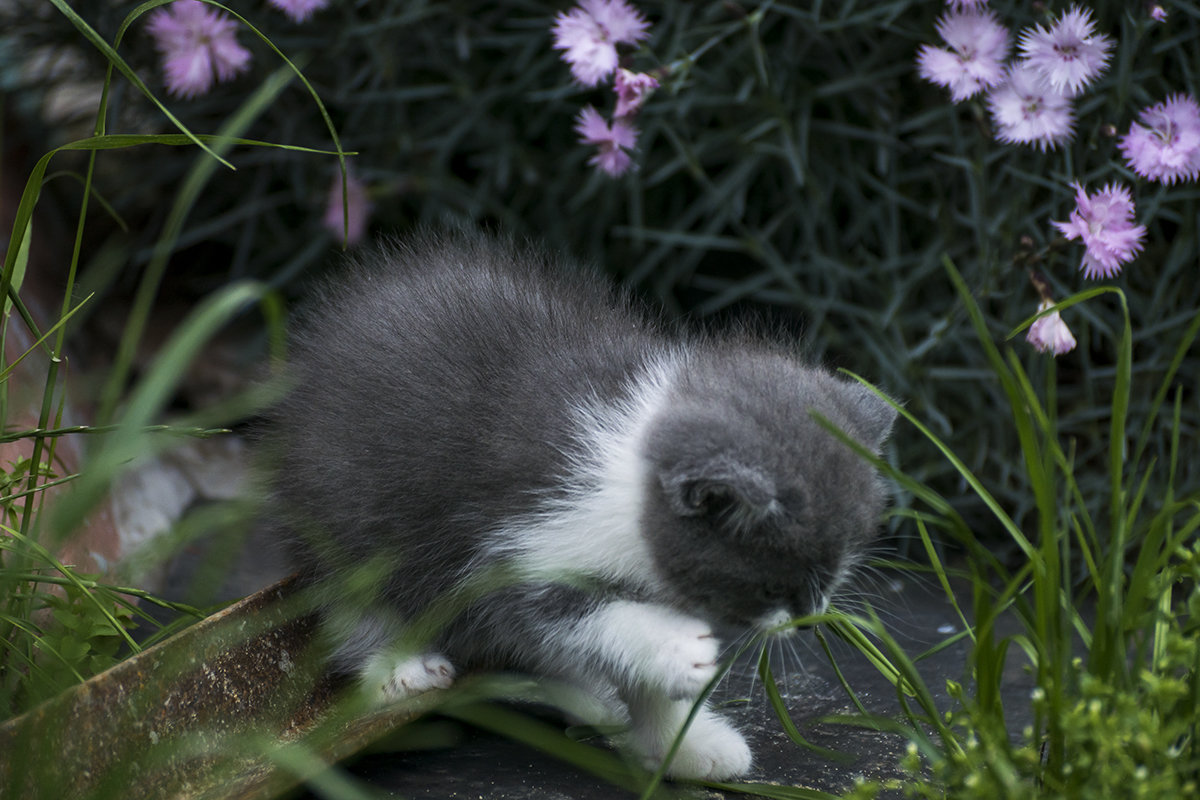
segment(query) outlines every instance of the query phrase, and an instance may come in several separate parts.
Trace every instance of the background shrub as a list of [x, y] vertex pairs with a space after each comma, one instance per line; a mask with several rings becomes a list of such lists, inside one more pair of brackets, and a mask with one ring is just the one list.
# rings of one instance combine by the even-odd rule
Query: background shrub
[[[1049, 222], [1066, 219], [1074, 206], [1072, 181], [1095, 185], [1121, 179], [1133, 187], [1147, 248], [1112, 282], [1128, 296], [1134, 335], [1133, 429], [1148, 417], [1149, 387], [1157, 385], [1200, 302], [1197, 260], [1197, 190], [1191, 181], [1167, 186], [1138, 179], [1123, 163], [1115, 143], [1142, 107], [1196, 87], [1194, 65], [1200, 63], [1200, 13], [1190, 4], [1168, 4], [1167, 22], [1155, 22], [1141, 3], [1091, 2], [1098, 29], [1117, 41], [1108, 70], [1078, 101], [1075, 134], [1067, 144], [1047, 151], [995, 142], [982, 98], [952, 105], [946, 91], [919, 79], [914, 65], [918, 46], [936, 40], [934, 24], [944, 4], [919, 0], [823, 3], [641, 2], [651, 36], [624, 56], [635, 70], [663, 70], [662, 86], [641, 111], [637, 169], [615, 180], [589, 167], [590, 148], [576, 143], [573, 117], [586, 102], [604, 110], [610, 90], [581, 88], [551, 45], [550, 28], [565, 3], [382, 0], [332, 3], [299, 25], [263, 1], [229, 3], [299, 65], [326, 105], [355, 175], [369, 187], [373, 233], [400, 232], [428, 222], [480, 225], [538, 239], [597, 263], [673, 313], [716, 318], [767, 308], [820, 359], [875, 380], [955, 446], [974, 472], [989, 477], [1018, 522], [1032, 506], [1009, 419], [992, 411], [999, 392], [942, 266], [946, 256], [955, 263], [1001, 338], [1035, 311], [1038, 297], [1027, 275], [1036, 268], [1059, 299], [1089, 285], [1076, 270], [1082, 247], [1064, 241]], [[172, 255], [162, 295], [198, 297], [240, 277], [258, 277], [294, 297], [313, 274], [335, 267], [338, 241], [321, 223], [336, 158], [240, 147], [197, 200]], [[201, 154], [182, 148], [146, 147], [99, 157], [95, 187], [125, 223], [125, 230], [97, 211], [86, 227], [82, 285], [112, 299], [132, 293], [182, 177]], [[46, 104], [67, 86], [93, 86], [107, 64], [55, 10], [36, 0], [10, 2], [0, 38], [0, 78], [30, 139], [56, 143], [91, 132], [92, 117], [48, 118]], [[1118, 305], [1106, 296], [1064, 312], [1080, 346], [1054, 360], [1015, 340], [1014, 349], [1031, 374], [1055, 388], [1059, 430], [1074, 444], [1082, 491], [1099, 505], [1107, 484], [1085, 478], [1087, 464], [1103, 463], [1109, 444], [1102, 406], [1112, 387], [1114, 342], [1122, 325]], [[195, 132], [214, 132], [282, 62], [244, 29], [238, 39], [254, 56], [247, 72], [192, 100], [168, 99], [168, 107]], [[310, 97], [293, 81], [254, 118], [244, 137], [330, 150], [334, 144]], [[893, 459], [955, 501], [986, 537], [990, 519], [925, 440], [902, 429], [892, 444]], [[115, 80], [108, 131], [166, 132], [169, 125], [138, 91]], [[120, 51], [159, 96], [167, 97], [144, 17], [131, 25]], [[1189, 357], [1177, 373], [1183, 396], [1180, 436], [1184, 453], [1199, 447], [1198, 360]], [[110, 42], [133, 3], [79, 0], [71, 5]], [[1010, 29], [1050, 20], [1068, 4], [995, 2], [990, 6]], [[59, 181], [47, 187], [48, 202], [77, 207], [78, 183]], [[1196, 486], [1196, 459], [1183, 459], [1176, 485]], [[1162, 457], [1167, 439], [1157, 430], [1144, 457]]]

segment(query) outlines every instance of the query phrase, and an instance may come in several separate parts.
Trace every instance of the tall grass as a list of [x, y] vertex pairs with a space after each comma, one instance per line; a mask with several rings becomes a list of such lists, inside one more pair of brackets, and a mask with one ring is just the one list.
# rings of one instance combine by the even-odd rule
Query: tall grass
[[[84, 523], [129, 465], [178, 445], [181, 436], [221, 435], [223, 423], [241, 418], [262, 403], [270, 389], [256, 388], [231, 399], [220, 407], [206, 408], [161, 424], [175, 390], [204, 343], [236, 316], [257, 305], [277, 348], [282, 328], [281, 303], [263, 283], [249, 280], [230, 282], [202, 301], [177, 327], [158, 353], [152, 368], [127, 390], [131, 353], [141, 339], [168, 260], [195, 201], [220, 165], [232, 166], [225, 156], [237, 145], [345, 157], [331, 126], [333, 151], [243, 139], [239, 133], [273, 103], [299, 72], [288, 59], [253, 92], [215, 134], [197, 134], [181, 123], [139, 78], [116, 50], [129, 26], [159, 3], [146, 3], [128, 14], [110, 45], [66, 1], [51, 0], [56, 10], [108, 63], [92, 136], [58, 145], [39, 158], [28, 177], [17, 206], [0, 279], [0, 292], [17, 316], [6, 309], [2, 339], [8, 341], [10, 325], [22, 325], [35, 345], [19, 357], [26, 374], [45, 374], [36, 427], [13, 430], [6, 415], [12, 411], [10, 379], [17, 364], [0, 364], [4, 442], [31, 442], [31, 456], [10, 466], [0, 504], [4, 513], [0, 551], [0, 717], [8, 717], [113, 664], [118, 656], [138, 652], [144, 647], [129, 633], [135, 619], [156, 624], [141, 604], [156, 603], [199, 617], [197, 609], [160, 600], [142, 589], [109, 585], [58, 560], [55, 553]], [[111, 373], [98, 399], [98, 425], [63, 427], [61, 418], [68, 400], [65, 373], [68, 323], [95, 295], [77, 298], [75, 288], [99, 153], [153, 147], [197, 146], [201, 153], [179, 188], [140, 284]], [[72, 150], [87, 154], [75, 235], [63, 273], [65, 285], [59, 319], [44, 331], [21, 300], [20, 289], [29, 261], [32, 220], [53, 159]], [[181, 131], [177, 134], [108, 134], [108, 102], [114, 71], [121, 73]], [[55, 474], [55, 450], [64, 435], [91, 438], [85, 471], [72, 475]], [[322, 113], [321, 101], [307, 88]], [[54, 503], [43, 502], [52, 491]]]
[[[909, 726], [865, 717], [840, 719], [843, 723], [877, 725], [909, 736], [908, 781], [893, 782], [909, 796], [1002, 798], [1035, 797], [1190, 797], [1200, 786], [1200, 563], [1200, 487], [1178, 487], [1178, 428], [1184, 391], [1170, 370], [1153, 393], [1157, 415], [1146, 422], [1169, 425], [1175, 432], [1166, 462], [1140, 463], [1148, 431], [1135, 434], [1127, 425], [1132, 380], [1131, 331], [1128, 321], [1112, 345], [1117, 352], [1117, 375], [1109, 409], [1111, 445], [1107, 476], [1112, 495], [1105, 508], [1089, 508], [1080, 489], [1072, 444], [1057, 431], [1052, 370], [1047, 372], [1041, 394], [1011, 349], [1004, 353], [991, 338], [981, 312], [954, 265], [946, 264], [1004, 395], [1023, 448], [1017, 453], [1036, 488], [1037, 527], [1024, 530], [950, 447], [903, 406], [896, 409], [931, 440], [995, 516], [1023, 557], [1015, 565], [996, 558], [945, 500], [910, 475], [856, 447], [920, 501], [900, 513], [913, 521], [949, 603], [959, 608], [963, 601], [951, 586], [952, 577], [969, 577], [970, 605], [959, 612], [970, 622], [965, 685], [949, 681], [952, 708], [936, 706], [917, 665], [900, 649], [876, 616], [853, 618], [853, 624], [879, 638]], [[940, 560], [928, 528], [937, 527], [959, 544], [967, 556], [964, 567], [954, 568]], [[1028, 698], [1014, 698], [1002, 679], [1014, 661], [1032, 674], [1034, 687]], [[1108, 287], [1075, 295], [1059, 305], [1109, 301], [1125, 307], [1124, 294]], [[1200, 329], [1199, 315], [1177, 340], [1175, 364], [1190, 353]], [[1147, 494], [1153, 471], [1160, 471], [1167, 490], [1160, 496]], [[1032, 725], [1016, 732], [1010, 719], [1031, 710]], [[1000, 634], [1006, 616], [1017, 622], [1015, 633]], [[873, 796], [879, 784], [862, 786], [859, 796]]]

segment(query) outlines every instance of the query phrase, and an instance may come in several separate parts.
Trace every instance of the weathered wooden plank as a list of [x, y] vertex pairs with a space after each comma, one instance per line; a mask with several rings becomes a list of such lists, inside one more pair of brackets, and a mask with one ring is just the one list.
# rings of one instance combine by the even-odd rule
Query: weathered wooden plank
[[[52, 797], [56, 800], [99, 797], [144, 798], [270, 798], [295, 786], [308, 775], [359, 750], [418, 713], [414, 705], [368, 714], [362, 713], [355, 697], [323, 673], [317, 651], [315, 616], [304, 612], [294, 580], [288, 579], [239, 602], [0, 726], [0, 797]], [[279, 747], [296, 747], [286, 759]]]

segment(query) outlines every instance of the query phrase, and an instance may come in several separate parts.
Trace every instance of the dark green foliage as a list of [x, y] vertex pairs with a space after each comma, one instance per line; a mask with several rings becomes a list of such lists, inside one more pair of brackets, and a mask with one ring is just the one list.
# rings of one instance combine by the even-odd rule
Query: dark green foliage
[[41, 605], [51, 613], [52, 622], [47, 621], [37, 640], [37, 648], [45, 656], [39, 660], [40, 669], [32, 670], [28, 696], [21, 699], [27, 706], [52, 696], [84, 677], [95, 675], [116, 663], [124, 642], [121, 633], [113, 626], [112, 618], [126, 628], [132, 624], [133, 612], [128, 608], [112, 603], [108, 609], [111, 617], [97, 608], [94, 599], [85, 591], [74, 586], [67, 586], [62, 595], [46, 594], [39, 598]]
[[[943, 254], [954, 259], [1000, 337], [1035, 311], [1037, 296], [1026, 275], [1036, 268], [1061, 297], [1088, 285], [1076, 270], [1081, 248], [1058, 239], [1049, 221], [1066, 218], [1074, 205], [1069, 183], [1131, 179], [1114, 144], [1142, 106], [1194, 87], [1192, 65], [1200, 62], [1195, 11], [1182, 5], [1161, 25], [1127, 3], [1092, 3], [1100, 29], [1119, 40], [1111, 69], [1080, 99], [1075, 138], [1057, 152], [1002, 145], [991, 138], [985, 105], [977, 98], [957, 106], [915, 74], [914, 55], [921, 42], [934, 42], [939, 3], [642, 3], [653, 28], [646, 46], [626, 58], [636, 70], [667, 69], [662, 87], [642, 110], [638, 172], [613, 180], [586, 165], [590, 149], [574, 142], [573, 117], [586, 102], [610, 111], [610, 91], [579, 89], [551, 46], [552, 18], [566, 3], [337, 2], [300, 26], [261, 3], [234, 5], [300, 65], [329, 109], [355, 173], [370, 186], [375, 232], [402, 231], [420, 223], [476, 223], [543, 240], [596, 261], [674, 311], [719, 316], [770, 305], [820, 358], [871, 377], [954, 441], [972, 469], [997, 478], [998, 492], [1020, 520], [1029, 506], [1030, 488], [1005, 459], [1015, 436], [1005, 418], [989, 412], [996, 391], [941, 267]], [[335, 239], [319, 225], [336, 159], [244, 147], [229, 155], [238, 170], [223, 173], [198, 200], [178, 241], [165, 286], [198, 294], [234, 278], [255, 277], [296, 293], [306, 277], [335, 263]], [[1160, 378], [1200, 300], [1196, 264], [1197, 192], [1193, 184], [1162, 185], [1132, 180], [1141, 221], [1150, 227], [1147, 250], [1113, 282], [1127, 291], [1133, 322], [1137, 388]], [[132, 265], [115, 277], [118, 286], [131, 284], [165, 212], [163, 203], [190, 165], [169, 147], [100, 159], [96, 183], [132, 231], [98, 223], [89, 228], [83, 284], [92, 286], [114, 251], [131, 253]], [[1101, 463], [1108, 446], [1094, 406], [1113, 381], [1110, 346], [1120, 321], [1112, 302], [1081, 306], [1066, 317], [1081, 346], [1055, 362], [1061, 432], [1075, 441], [1078, 466]], [[293, 84], [262, 112], [245, 136], [332, 150], [328, 132], [305, 92]], [[251, 72], [195, 100], [168, 104], [192, 130], [212, 132], [280, 61], [244, 30], [239, 39], [255, 53]], [[38, 42], [78, 42], [67, 25], [53, 17], [16, 26], [4, 40], [11, 83], [14, 59]], [[954, 498], [953, 477], [921, 440], [900, 434], [893, 451], [918, 474]], [[151, 108], [117, 80], [109, 129], [162, 130]], [[134, 22], [121, 52], [163, 97], [156, 55], [141, 20]], [[1185, 446], [1200, 447], [1197, 359], [1188, 358], [1176, 378], [1189, 394], [1181, 421]], [[1019, 2], [992, 4], [1011, 29], [1049, 19]], [[105, 35], [117, 28], [117, 13], [108, 2], [74, 4]], [[1135, 426], [1147, 417], [1147, 397], [1135, 390], [1131, 410]], [[1017, 345], [1035, 377], [1049, 358]], [[963, 513], [986, 526], [987, 515], [963, 498]], [[95, 76], [104, 63], [93, 50], [79, 49]], [[1182, 464], [1181, 486], [1195, 483], [1196, 464]], [[1162, 456], [1165, 438], [1154, 435], [1146, 456]], [[1104, 486], [1083, 486], [1098, 501]]]

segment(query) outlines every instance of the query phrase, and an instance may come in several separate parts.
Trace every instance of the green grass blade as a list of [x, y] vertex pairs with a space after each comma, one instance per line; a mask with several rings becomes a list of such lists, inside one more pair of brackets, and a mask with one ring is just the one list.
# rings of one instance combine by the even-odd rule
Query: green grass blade
[[[0, 621], [22, 632], [35, 643], [38, 650], [54, 657], [68, 669], [79, 683], [83, 683], [85, 679], [62, 653], [46, 643], [40, 631], [26, 620], [6, 614], [0, 613]], [[12, 652], [24, 661], [29, 668], [34, 671], [44, 673], [44, 671], [38, 664], [7, 638], [2, 638], [0, 642], [6, 646]]]
[[910, 696], [916, 696], [916, 688], [907, 681], [903, 671], [892, 663], [888, 658], [866, 635], [862, 629], [862, 621], [848, 616], [837, 619], [828, 620], [825, 624], [833, 634], [850, 644], [869, 661], [884, 678], [899, 690]]
[[469, 723], [482, 729], [495, 732], [538, 749], [614, 784], [630, 790], [641, 790], [641, 778], [613, 753], [566, 737], [560, 727], [550, 725], [508, 708], [485, 702], [457, 703], [452, 702], [437, 708], [440, 714]]
[[1131, 463], [1139, 463], [1149, 441], [1153, 425], [1157, 418], [1162, 405], [1179, 370], [1200, 333], [1200, 313], [1197, 313], [1188, 326], [1178, 345], [1150, 404], [1148, 413], [1138, 437], [1137, 443], [1132, 453]]
[[[215, 171], [215, 162], [206, 158], [198, 158], [187, 174], [164, 222], [163, 229], [155, 244], [151, 259], [142, 276], [107, 380], [98, 402], [97, 419], [103, 423], [110, 420], [126, 384], [133, 360], [173, 248], [196, 201]], [[258, 88], [222, 126], [220, 152], [226, 152], [238, 135], [269, 107], [291, 80], [292, 74], [282, 67], [265, 80]]]
[[[177, 146], [194, 144], [192, 137], [174, 134], [141, 135], [124, 134], [94, 136], [64, 144], [44, 154], [35, 164], [27, 180], [14, 216], [12, 234], [5, 256], [3, 272], [0, 276], [0, 295], [7, 295], [25, 321], [30, 332], [36, 338], [41, 338], [42, 334], [14, 290], [12, 279], [16, 272], [17, 262], [50, 160], [57, 154], [64, 151], [95, 151], [120, 149], [151, 144]], [[336, 152], [242, 138], [233, 136], [205, 135], [198, 138], [224, 148], [240, 145], [268, 147], [315, 154], [332, 155]]]
[[924, 520], [917, 518], [916, 523], [921, 540], [927, 557], [931, 564], [945, 595], [959, 618], [965, 633], [974, 640], [975, 637], [973, 627], [968, 620], [959, 603], [957, 595], [951, 586], [946, 570], [930, 536]]
[[1127, 538], [1124, 467], [1127, 443], [1125, 427], [1129, 408], [1132, 370], [1132, 329], [1127, 302], [1123, 293], [1117, 293], [1121, 300], [1124, 323], [1118, 346], [1109, 435], [1109, 537], [1102, 562], [1098, 565], [1104, 577], [1099, 583], [1094, 644], [1088, 659], [1089, 670], [1123, 685], [1128, 675], [1128, 665], [1125, 657], [1121, 631], [1124, 614], [1125, 567]]
[[799, 787], [762, 783], [731, 783], [702, 781], [701, 785], [718, 791], [749, 795], [765, 798], [769, 800], [836, 800], [840, 796], [817, 790]]
[[[49, 0], [94, 47], [103, 54], [111, 66], [117, 69], [123, 75], [177, 128], [197, 146], [205, 151], [223, 165], [232, 169], [232, 164], [220, 157], [194, 134], [157, 98], [117, 52], [80, 16], [71, 7], [67, 0]], [[169, 1], [167, 0], [155, 0], [138, 8], [140, 12]]]
[[858, 695], [850, 685], [839, 665], [823, 632], [818, 627], [814, 629], [814, 634], [822, 648], [830, 665], [834, 671], [835, 676], [844, 691], [863, 717], [870, 715]]
[[6, 526], [0, 526], [0, 530], [26, 547], [37, 560], [49, 565], [62, 576], [69, 585], [79, 590], [112, 628], [114, 633], [122, 638], [134, 653], [140, 652], [141, 648], [111, 611], [97, 596], [97, 584], [93, 583], [89, 585], [79, 578], [75, 571], [61, 563], [49, 550], [39, 543]]
[[802, 735], [792, 718], [785, 702], [780, 694], [770, 666], [767, 647], [763, 647], [759, 656], [757, 669], [770, 703], [785, 732], [793, 742], [828, 759], [845, 763], [853, 760], [853, 756], [813, 744]]
[[[1037, 551], [1020, 529], [1007, 514], [993, 496], [959, 457], [935, 434], [909, 411], [894, 401], [862, 377], [844, 369], [839, 371], [860, 383], [894, 408], [902, 416], [917, 428], [942, 454], [971, 487], [1027, 556], [1031, 556]], [[824, 427], [849, 446], [854, 447], [855, 443], [828, 420], [814, 412], [813, 417]], [[876, 465], [890, 475], [896, 475], [896, 470], [885, 467], [886, 463], [876, 459]], [[867, 451], [859, 445], [857, 451], [865, 457]], [[921, 487], [914, 481], [911, 484], [915, 490]], [[943, 499], [940, 504], [950, 508]], [[931, 494], [926, 490], [921, 493], [926, 496]], [[905, 488], [909, 488], [910, 482], [905, 482]]]
[[81, 301], [65, 315], [61, 316], [55, 324], [44, 332], [30, 347], [0, 371], [0, 382], [6, 380], [11, 373], [20, 363], [60, 329], [94, 296], [90, 295]]
[[166, 405], [174, 389], [205, 342], [226, 322], [249, 306], [261, 302], [267, 290], [261, 283], [239, 282], [228, 285], [203, 301], [182, 323], [162, 348], [154, 365], [132, 393], [117, 427], [93, 455], [88, 471], [75, 482], [72, 492], [50, 511], [48, 530], [60, 538], [75, 530], [87, 514], [104, 495], [111, 480], [133, 460], [163, 447], [166, 443], [149, 440], [146, 432]]
[[3, 322], [7, 326], [8, 317], [11, 313], [13, 302], [9, 295], [18, 292], [22, 286], [28, 265], [32, 218], [25, 222], [24, 232], [17, 239], [17, 251], [12, 263], [11, 273], [6, 269], [0, 283], [4, 290], [0, 292], [0, 297], [4, 297]]

